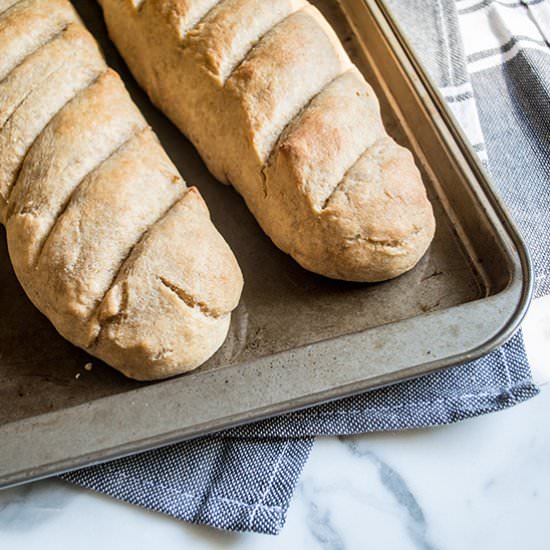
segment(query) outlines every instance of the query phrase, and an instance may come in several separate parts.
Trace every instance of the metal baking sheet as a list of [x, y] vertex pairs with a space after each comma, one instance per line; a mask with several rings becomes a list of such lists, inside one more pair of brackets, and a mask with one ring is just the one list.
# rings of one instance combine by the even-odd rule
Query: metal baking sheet
[[386, 126], [397, 141], [411, 149], [422, 172], [437, 216], [437, 233], [430, 250], [415, 269], [393, 281], [370, 285], [339, 282], [308, 273], [275, 247], [262, 232], [237, 193], [212, 179], [191, 145], [161, 113], [155, 110], [135, 83], [107, 37], [97, 3], [83, 0], [74, 2], [84, 20], [103, 47], [110, 65], [120, 72], [132, 94], [187, 182], [199, 187], [209, 206], [215, 223], [234, 250], [245, 276], [245, 288], [225, 345], [208, 363], [193, 373], [162, 382], [144, 384], [130, 380], [63, 340], [26, 298], [10, 266], [3, 229], [0, 238], [0, 486], [4, 487], [196, 436], [257, 419], [360, 392], [477, 357], [503, 342], [518, 324], [529, 302], [531, 285], [529, 263], [524, 246], [445, 107], [419, 65], [381, 0], [315, 0], [337, 31], [350, 54], [378, 93]]

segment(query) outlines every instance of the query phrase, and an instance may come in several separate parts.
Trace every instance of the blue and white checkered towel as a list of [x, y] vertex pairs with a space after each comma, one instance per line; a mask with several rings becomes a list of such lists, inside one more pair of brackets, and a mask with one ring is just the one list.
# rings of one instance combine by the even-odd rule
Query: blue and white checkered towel
[[[412, 428], [445, 424], [514, 405], [537, 394], [528, 366], [520, 332], [506, 344], [480, 360], [372, 392], [188, 442], [64, 475], [69, 481], [178, 518], [230, 530], [246, 530], [275, 534], [282, 528], [292, 492], [316, 435], [341, 434]], [[550, 164], [550, 3], [546, 0], [390, 0], [391, 7], [482, 160], [488, 164], [496, 184], [528, 242], [535, 265], [537, 294], [542, 295], [550, 290], [549, 204]]]

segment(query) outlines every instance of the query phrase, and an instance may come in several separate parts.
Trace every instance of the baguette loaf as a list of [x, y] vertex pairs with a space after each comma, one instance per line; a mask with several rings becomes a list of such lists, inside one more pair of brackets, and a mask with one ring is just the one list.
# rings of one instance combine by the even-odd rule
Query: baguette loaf
[[197, 189], [187, 187], [129, 96], [118, 74], [108, 69], [98, 47], [67, 0], [0, 0], [0, 220], [6, 227], [9, 251], [16, 274], [29, 297], [64, 337], [133, 378], [144, 380], [162, 378], [195, 368], [211, 356], [223, 342], [228, 330], [231, 311], [236, 307], [242, 287], [242, 275], [231, 251], [210, 221], [208, 211]]
[[329, 277], [354, 281], [379, 281], [396, 276], [414, 267], [433, 239], [435, 225], [432, 209], [411, 153], [391, 140], [382, 124], [377, 98], [356, 67], [352, 64], [332, 29], [318, 10], [304, 0], [100, 0], [110, 35], [134, 74], [154, 102], [189, 137], [216, 178], [235, 187], [272, 241], [306, 268]]

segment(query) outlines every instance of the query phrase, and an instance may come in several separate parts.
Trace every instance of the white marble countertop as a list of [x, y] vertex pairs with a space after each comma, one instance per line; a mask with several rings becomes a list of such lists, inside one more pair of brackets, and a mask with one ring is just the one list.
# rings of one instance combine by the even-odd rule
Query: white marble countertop
[[350, 550], [371, 548], [377, 550], [437, 549], [450, 550], [549, 550], [550, 543], [550, 300], [549, 296], [534, 302], [524, 324], [526, 346], [536, 380], [543, 387], [540, 396], [511, 409], [442, 428], [344, 438], [323, 438], [318, 440], [296, 490], [285, 527], [279, 536], [227, 533], [204, 527], [197, 527], [56, 481], [43, 481], [0, 493], [0, 550], [91, 550], [96, 548], [186, 550], [225, 548], [254, 550], [276, 548], [295, 549]]

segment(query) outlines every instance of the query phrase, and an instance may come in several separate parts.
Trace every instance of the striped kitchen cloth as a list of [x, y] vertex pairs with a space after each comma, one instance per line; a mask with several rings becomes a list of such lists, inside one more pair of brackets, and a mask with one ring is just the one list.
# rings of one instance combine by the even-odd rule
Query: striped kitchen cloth
[[518, 0], [482, 1], [460, 0], [456, 2], [459, 23], [463, 38], [468, 72], [477, 104], [493, 181], [520, 228], [530, 250], [534, 266], [536, 297], [550, 293], [550, 23], [550, 0]]
[[[440, 425], [512, 406], [536, 394], [519, 332], [506, 344], [480, 360], [372, 392], [305, 410], [64, 475], [66, 480], [184, 520], [230, 530], [244, 530], [275, 534], [282, 528], [293, 490], [316, 435], [358, 433]], [[388, 0], [399, 22], [478, 153], [492, 172], [494, 181], [529, 243], [534, 261], [539, 295], [548, 292], [549, 243], [548, 215], [550, 88], [548, 37], [549, 6], [547, 1]], [[89, 15], [89, 2], [75, 1], [76, 6]], [[96, 13], [94, 27], [100, 26], [100, 13]]]
[[519, 227], [531, 253], [535, 274], [535, 295], [540, 296], [550, 293], [550, 0], [387, 0], [401, 28], [411, 42], [430, 75], [439, 86], [441, 92], [479, 156], [488, 166], [495, 186]]

